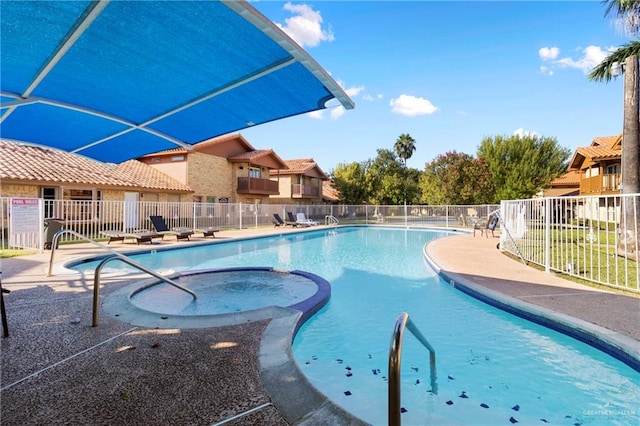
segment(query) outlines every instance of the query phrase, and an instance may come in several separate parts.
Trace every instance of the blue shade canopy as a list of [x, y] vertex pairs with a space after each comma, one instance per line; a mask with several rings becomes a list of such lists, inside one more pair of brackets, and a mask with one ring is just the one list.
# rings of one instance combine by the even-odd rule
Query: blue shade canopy
[[0, 134], [2, 138], [53, 147], [87, 156], [101, 161], [117, 163], [149, 153], [182, 146], [187, 148], [200, 141], [278, 119], [325, 108], [328, 101], [335, 98], [346, 109], [354, 108], [353, 102], [330, 76], [303, 50], [276, 26], [244, 1], [2, 1], [0, 5], [1, 31], [0, 62]]

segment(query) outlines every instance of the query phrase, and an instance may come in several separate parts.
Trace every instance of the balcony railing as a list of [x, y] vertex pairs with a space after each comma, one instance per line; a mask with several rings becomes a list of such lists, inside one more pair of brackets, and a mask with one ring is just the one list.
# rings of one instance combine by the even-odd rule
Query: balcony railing
[[581, 178], [580, 183], [580, 193], [584, 195], [597, 195], [605, 193], [618, 193], [620, 189], [621, 179], [621, 175], [617, 173], [615, 174], [607, 174], [585, 178]]
[[311, 198], [320, 196], [320, 188], [316, 186], [297, 184], [292, 184], [292, 198]]
[[278, 195], [279, 193], [278, 182], [267, 179], [256, 178], [246, 177], [238, 177], [238, 184], [237, 193], [242, 194]]

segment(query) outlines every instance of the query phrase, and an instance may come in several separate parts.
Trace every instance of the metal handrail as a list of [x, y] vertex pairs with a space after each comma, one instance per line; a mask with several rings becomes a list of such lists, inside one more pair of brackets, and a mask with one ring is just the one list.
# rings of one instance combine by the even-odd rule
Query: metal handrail
[[335, 225], [339, 224], [339, 221], [335, 216], [331, 215], [326, 215], [325, 218], [325, 225]]
[[94, 289], [93, 312], [93, 327], [97, 326], [99, 317], [98, 310], [99, 287], [100, 277], [100, 272], [103, 266], [110, 261], [116, 259], [120, 260], [154, 277], [190, 294], [194, 299], [198, 299], [196, 293], [153, 271], [143, 266], [124, 255], [108, 247], [73, 230], [65, 229], [61, 229], [54, 234], [52, 241], [50, 262], [48, 276], [53, 276], [52, 272], [55, 254], [60, 236], [67, 233], [74, 235], [103, 249], [112, 253], [112, 255], [106, 258], [99, 264], [94, 273]]
[[124, 262], [177, 288], [190, 294], [194, 300], [197, 299], [197, 294], [194, 292], [155, 272], [141, 265], [129, 258], [119, 253], [116, 253], [102, 260], [96, 269], [94, 275], [94, 286], [93, 309], [93, 319], [92, 326], [97, 326], [99, 321], [99, 312], [98, 305], [99, 295], [100, 273], [103, 267], [109, 262], [113, 260], [119, 260]]
[[432, 392], [437, 395], [437, 382], [435, 350], [420, 332], [412, 321], [407, 313], [403, 312], [397, 318], [394, 327], [390, 344], [388, 374], [389, 378], [388, 383], [388, 424], [391, 426], [401, 426], [401, 374], [400, 369], [401, 365], [402, 345], [404, 331], [406, 327], [430, 353], [430, 377]]

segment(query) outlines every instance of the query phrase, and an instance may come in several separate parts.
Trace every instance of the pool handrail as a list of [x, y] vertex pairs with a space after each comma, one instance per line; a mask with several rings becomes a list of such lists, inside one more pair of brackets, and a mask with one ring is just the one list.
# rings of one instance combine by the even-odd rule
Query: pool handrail
[[395, 322], [391, 339], [389, 353], [388, 376], [388, 426], [401, 426], [401, 362], [403, 335], [406, 327], [424, 347], [430, 351], [430, 374], [431, 390], [433, 394], [437, 394], [437, 382], [435, 350], [418, 329], [406, 312], [400, 313]]
[[143, 266], [124, 255], [100, 243], [77, 232], [69, 229], [61, 229], [55, 233], [52, 239], [51, 253], [48, 276], [52, 276], [53, 265], [56, 249], [60, 236], [66, 233], [72, 234], [112, 253], [112, 254], [101, 261], [94, 273], [94, 287], [93, 310], [93, 314], [92, 327], [98, 326], [99, 318], [98, 302], [99, 296], [100, 272], [103, 266], [110, 261], [117, 259], [126, 263], [133, 267], [190, 294], [194, 299], [198, 299], [196, 293], [157, 273]]
[[334, 225], [334, 226], [339, 224], [339, 221], [335, 216], [331, 215], [326, 215], [325, 218], [325, 225]]
[[96, 268], [94, 275], [94, 286], [93, 311], [92, 326], [94, 327], [98, 325], [99, 319], [99, 310], [98, 305], [99, 295], [100, 273], [103, 267], [109, 262], [113, 260], [120, 260], [154, 277], [190, 294], [194, 300], [197, 299], [197, 294], [194, 292], [178, 284], [172, 280], [157, 273], [141, 265], [129, 258], [119, 253], [116, 253], [103, 259]]

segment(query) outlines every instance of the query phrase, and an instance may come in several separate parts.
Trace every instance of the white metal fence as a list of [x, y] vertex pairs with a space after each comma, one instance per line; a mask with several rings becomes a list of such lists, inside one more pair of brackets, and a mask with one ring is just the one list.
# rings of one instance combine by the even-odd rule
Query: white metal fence
[[[472, 229], [477, 223], [483, 228], [491, 213], [500, 210], [501, 248], [528, 262], [542, 266], [548, 271], [556, 271], [598, 283], [638, 292], [640, 288], [640, 268], [638, 264], [638, 221], [640, 193], [626, 196], [540, 198], [524, 200], [503, 201], [501, 205], [444, 206], [310, 205], [283, 205], [261, 204], [132, 202], [120, 201], [72, 201], [12, 198], [0, 198], [0, 216], [2, 220], [0, 245], [2, 250], [13, 248], [40, 251], [50, 242], [56, 230], [61, 228], [70, 229], [95, 240], [106, 240], [100, 231], [113, 230], [129, 232], [154, 229], [148, 219], [150, 215], [162, 215], [170, 227], [241, 229], [272, 226], [274, 212], [286, 220], [289, 213], [304, 212], [307, 217], [324, 224], [326, 216], [334, 216], [343, 224], [381, 224]], [[61, 242], [72, 242], [78, 238], [70, 234], [64, 234]]]
[[640, 292], [640, 269], [638, 261], [638, 217], [640, 213], [640, 194], [629, 195], [545, 198], [501, 202], [501, 248], [529, 262], [542, 266], [547, 271], [556, 271], [600, 284]]
[[[10, 198], [0, 198], [0, 211], [2, 219], [2, 249], [15, 248], [42, 251], [51, 240], [56, 231], [62, 228], [72, 230], [94, 240], [103, 240], [107, 238], [100, 232], [110, 230], [126, 232], [154, 230], [148, 216], [153, 215], [163, 216], [169, 227], [189, 227], [193, 229], [211, 227], [222, 229], [241, 229], [273, 226], [274, 212], [286, 220], [290, 212], [294, 217], [300, 211], [308, 218], [324, 223], [327, 216], [335, 216], [341, 224], [365, 224], [380, 223], [410, 226], [471, 227], [475, 221], [485, 221], [490, 211], [498, 209], [498, 205], [463, 206], [392, 206], [350, 205], [283, 205], [263, 204], [197, 203], [104, 201], [74, 201]], [[77, 240], [73, 234], [61, 235], [61, 243]]]

